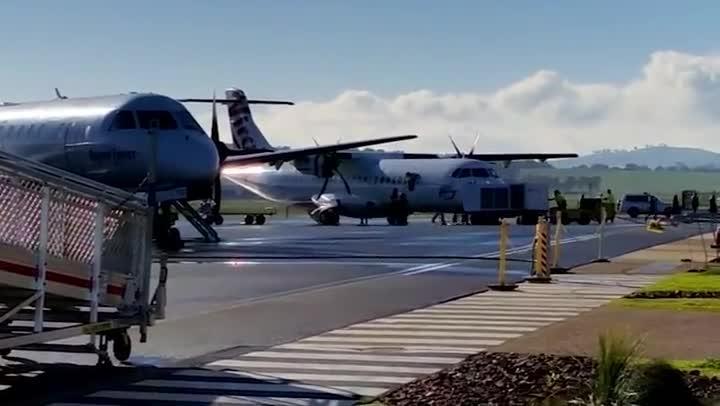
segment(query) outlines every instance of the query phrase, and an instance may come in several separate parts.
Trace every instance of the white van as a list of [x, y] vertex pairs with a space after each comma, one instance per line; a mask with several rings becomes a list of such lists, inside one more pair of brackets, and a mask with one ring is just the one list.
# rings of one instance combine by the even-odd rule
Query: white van
[[657, 202], [657, 214], [667, 214], [672, 208], [672, 206], [662, 201], [653, 195], [645, 193], [643, 194], [626, 194], [621, 201], [619, 212], [626, 213], [632, 218], [636, 218], [641, 214], [648, 214], [650, 211], [650, 199], [655, 198]]

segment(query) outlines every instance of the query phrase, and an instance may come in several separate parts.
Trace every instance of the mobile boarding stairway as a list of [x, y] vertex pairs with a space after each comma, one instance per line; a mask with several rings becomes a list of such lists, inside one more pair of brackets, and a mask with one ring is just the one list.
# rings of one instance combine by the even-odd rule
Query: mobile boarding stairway
[[[112, 341], [114, 357], [124, 362], [130, 355], [132, 343], [127, 329], [138, 327], [141, 343], [146, 341], [148, 327], [164, 314], [165, 282], [168, 270], [163, 266], [159, 283], [154, 295], [150, 296], [151, 282], [152, 246], [151, 219], [145, 202], [129, 193], [42, 164], [0, 152], [0, 353], [5, 355], [14, 349], [61, 352], [93, 352], [99, 355], [99, 364], [109, 364], [108, 345]], [[87, 336], [87, 341], [80, 345], [57, 344], [53, 342], [77, 336]]]

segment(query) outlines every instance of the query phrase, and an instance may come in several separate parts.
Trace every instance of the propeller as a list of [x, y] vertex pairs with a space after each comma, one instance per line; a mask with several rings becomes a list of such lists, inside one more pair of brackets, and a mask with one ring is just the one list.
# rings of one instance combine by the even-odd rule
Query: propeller
[[332, 153], [323, 155], [323, 159], [320, 174], [324, 179], [324, 181], [320, 191], [318, 194], [318, 197], [322, 195], [325, 191], [329, 182], [329, 179], [334, 175], [332, 174], [337, 174], [343, 182], [346, 190], [348, 194], [352, 194], [350, 186], [345, 178], [339, 170], [340, 160], [335, 153]]
[[473, 154], [480, 137], [480, 134], [478, 133], [473, 143], [471, 148], [466, 155], [462, 153], [452, 137], [452, 136], [448, 135], [449, 138], [456, 152], [456, 158], [465, 158], [466, 156], [470, 156]]
[[[217, 148], [221, 163], [227, 158], [227, 147], [220, 141], [216, 107], [216, 98], [215, 91], [213, 91], [212, 113], [211, 134], [211, 139]], [[220, 171], [214, 181], [213, 188], [213, 199], [215, 203], [212, 213], [213, 219], [219, 219], [222, 195], [221, 176], [221, 171]]]
[[58, 99], [67, 99], [67, 96], [64, 96], [60, 93], [59, 88], [56, 87], [55, 90], [56, 95]]

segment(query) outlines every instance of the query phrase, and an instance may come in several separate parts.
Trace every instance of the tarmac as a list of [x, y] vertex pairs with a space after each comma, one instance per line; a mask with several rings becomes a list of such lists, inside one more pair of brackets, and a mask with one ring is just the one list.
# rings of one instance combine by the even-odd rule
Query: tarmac
[[[528, 309], [519, 301], [506, 313], [493, 304], [475, 303], [468, 309], [455, 309], [449, 314], [445, 302], [478, 294], [497, 280], [498, 226], [443, 226], [430, 224], [428, 218], [412, 219], [408, 227], [392, 227], [377, 219], [366, 226], [347, 224], [335, 227], [316, 226], [308, 219], [272, 219], [264, 226], [244, 226], [239, 218], [229, 218], [217, 230], [223, 239], [220, 245], [191, 241], [181, 253], [170, 258], [167, 318], [150, 329], [149, 343], [136, 345], [123, 379], [115, 376], [109, 388], [93, 368], [73, 369], [74, 374], [92, 374], [108, 392], [93, 396], [94, 385], [71, 390], [50, 378], [15, 380], [9, 393], [22, 395], [24, 385], [50, 393], [54, 402], [120, 404], [153, 399], [152, 404], [205, 404], [219, 396], [233, 404], [252, 404], [259, 399], [282, 399], [290, 404], [338, 404], [362, 396], [373, 396], [390, 387], [464, 357], [470, 351], [485, 349], [534, 330], [552, 319], [578, 314], [577, 294], [556, 299], [572, 310], [545, 309], [536, 321], [528, 320]], [[619, 221], [605, 227], [602, 256], [615, 257], [640, 249], [697, 234], [697, 226], [670, 227], [663, 234], [648, 233], [642, 225]], [[567, 226], [561, 241], [561, 265], [568, 267], [585, 264], [598, 257], [597, 226]], [[529, 260], [534, 226], [511, 226], [510, 258]], [[16, 359], [50, 364], [59, 360], [78, 365], [93, 365], [93, 356], [37, 355], [17, 351], [12, 354]], [[390, 335], [383, 328], [389, 319], [405, 314], [415, 314], [404, 321], [424, 320], [419, 328], [414, 322]], [[509, 262], [508, 281], [517, 283], [529, 274], [528, 262]], [[461, 334], [437, 323], [437, 319], [451, 327], [478, 313], [483, 321]], [[600, 289], [601, 300], [626, 290], [621, 286], [610, 294]], [[340, 380], [330, 381], [322, 373], [330, 368]], [[631, 279], [630, 284], [646, 283], [652, 276]], [[129, 392], [121, 382], [139, 380]], [[288, 390], [277, 380], [293, 380]], [[214, 372], [231, 366], [231, 372]], [[188, 227], [182, 228], [184, 235], [191, 235]], [[352, 359], [350, 354], [370, 356]], [[319, 402], [318, 398], [340, 402]]]

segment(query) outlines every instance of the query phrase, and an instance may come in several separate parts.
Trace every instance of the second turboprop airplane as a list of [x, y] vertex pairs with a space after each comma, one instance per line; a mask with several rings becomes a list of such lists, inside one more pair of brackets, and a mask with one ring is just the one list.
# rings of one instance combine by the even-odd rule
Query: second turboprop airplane
[[[479, 199], [481, 187], [509, 190], [509, 186], [495, 173], [494, 165], [486, 161], [504, 161], [536, 159], [540, 160], [578, 157], [571, 153], [489, 154], [475, 154], [472, 148], [468, 154], [462, 154], [453, 142], [458, 157], [449, 158], [434, 154], [337, 151], [330, 154], [298, 157], [288, 165], [272, 168], [260, 166], [223, 170], [226, 178], [264, 199], [308, 208], [308, 212], [315, 221], [324, 225], [337, 225], [341, 216], [360, 218], [387, 218], [391, 224], [406, 224], [407, 214], [398, 214], [392, 210], [391, 195], [402, 193], [406, 196], [410, 211], [423, 212], [465, 212], [473, 201]], [[236, 88], [229, 88], [222, 103], [227, 105], [233, 140], [238, 150], [247, 153], [274, 150], [254, 121], [245, 92]], [[212, 99], [193, 99], [186, 101], [212, 102]], [[528, 217], [537, 219], [536, 213], [528, 213]], [[485, 219], [494, 224], [493, 219]]]
[[[324, 156], [341, 150], [417, 138], [413, 135], [382, 138], [334, 145], [276, 151], [249, 151], [230, 148], [219, 140], [215, 107], [213, 103], [213, 129], [210, 138], [181, 103], [170, 97], [149, 93], [137, 93], [79, 98], [62, 97], [59, 93], [57, 99], [45, 101], [24, 103], [5, 103], [0, 106], [0, 149], [6, 152], [53, 166], [116, 187], [137, 192], [147, 192], [149, 186], [147, 181], [151, 162], [155, 161], [156, 177], [153, 189], [159, 192], [160, 207], [157, 214], [154, 229], [156, 240], [166, 248], [177, 249], [183, 246], [179, 231], [174, 227], [175, 217], [168, 208], [173, 204], [210, 241], [220, 240], [214, 230], [204, 222], [188, 202], [213, 198], [216, 202], [216, 213], [219, 217], [221, 189], [219, 178], [221, 168], [266, 163], [274, 165], [309, 156]], [[248, 100], [247, 104], [293, 104], [289, 102]]]

